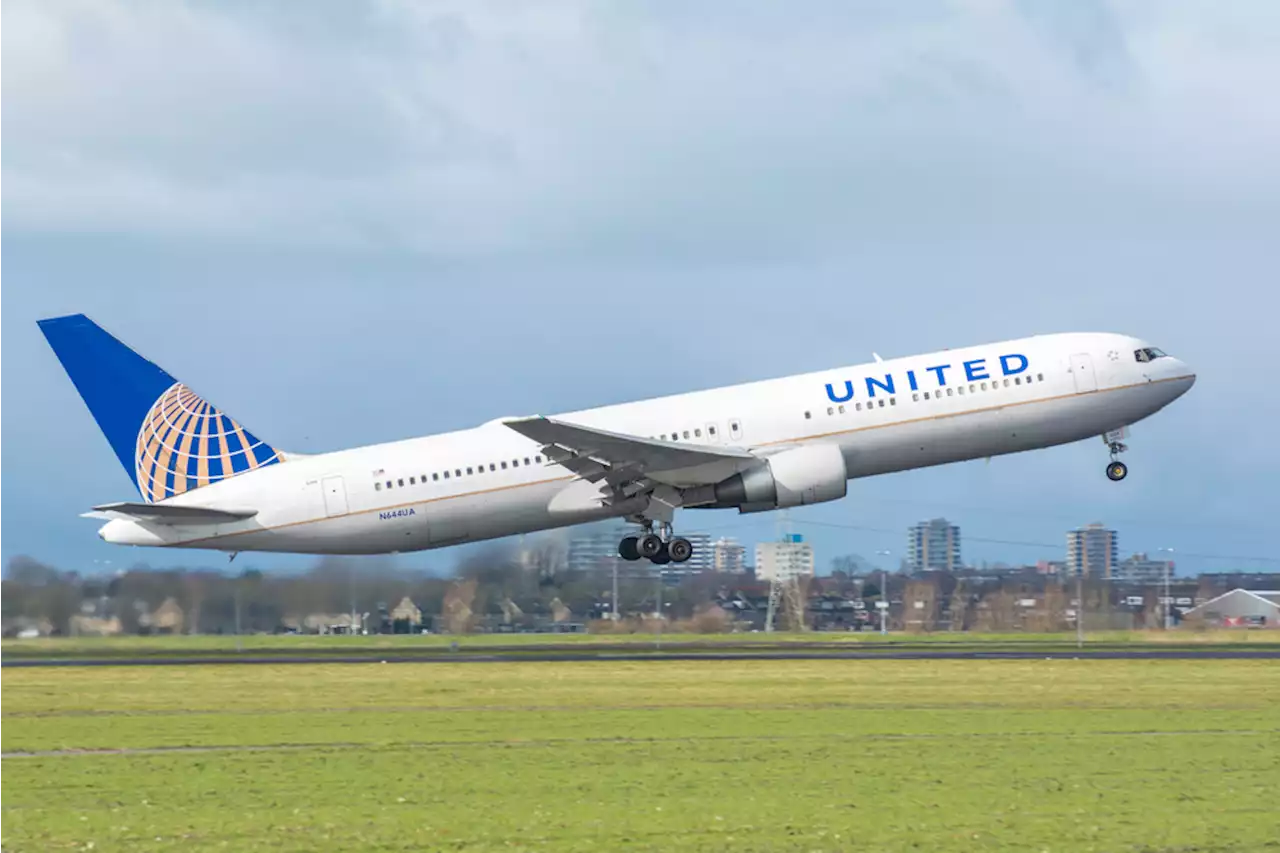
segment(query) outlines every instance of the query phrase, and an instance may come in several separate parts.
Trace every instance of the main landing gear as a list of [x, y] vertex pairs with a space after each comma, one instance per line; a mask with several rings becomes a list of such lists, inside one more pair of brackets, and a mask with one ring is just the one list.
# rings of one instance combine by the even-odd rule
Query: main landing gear
[[619, 556], [628, 561], [634, 561], [644, 558], [659, 566], [669, 563], [683, 563], [692, 557], [693, 547], [689, 540], [679, 537], [673, 537], [671, 525], [667, 523], [658, 524], [658, 532], [654, 533], [654, 524], [650, 521], [644, 521], [644, 533], [639, 536], [627, 536], [620, 541], [618, 549]]
[[1123, 480], [1127, 475], [1128, 471], [1127, 465], [1116, 458], [1119, 454], [1127, 450], [1127, 446], [1115, 437], [1109, 436], [1103, 436], [1108, 444], [1111, 460], [1106, 467], [1106, 475], [1111, 481], [1116, 482]]

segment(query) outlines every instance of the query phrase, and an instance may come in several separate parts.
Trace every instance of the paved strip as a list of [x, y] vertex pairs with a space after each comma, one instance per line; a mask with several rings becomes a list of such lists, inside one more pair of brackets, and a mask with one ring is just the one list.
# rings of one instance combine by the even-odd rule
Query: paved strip
[[100, 666], [145, 666], [338, 664], [580, 662], [848, 660], [1178, 660], [1209, 660], [1280, 659], [1280, 648], [1251, 650], [1237, 649], [1168, 649], [1090, 650], [1086, 647], [1081, 650], [950, 651], [946, 650], [821, 651], [703, 652], [669, 652], [652, 649], [622, 653], [580, 652], [508, 654], [459, 653], [322, 655], [258, 655], [253, 653], [201, 656], [151, 656], [92, 658], [21, 659], [1, 662], [4, 668], [85, 667]]

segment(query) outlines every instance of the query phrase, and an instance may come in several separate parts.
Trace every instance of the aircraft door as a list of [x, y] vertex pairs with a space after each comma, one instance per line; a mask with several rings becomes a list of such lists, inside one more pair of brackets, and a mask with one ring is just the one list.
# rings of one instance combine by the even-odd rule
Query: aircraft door
[[333, 517], [347, 514], [349, 509], [343, 476], [331, 476], [322, 479], [322, 488], [326, 517]]
[[1098, 387], [1097, 380], [1091, 356], [1087, 353], [1073, 354], [1070, 359], [1071, 372], [1073, 376], [1076, 392], [1081, 393], [1096, 391]]

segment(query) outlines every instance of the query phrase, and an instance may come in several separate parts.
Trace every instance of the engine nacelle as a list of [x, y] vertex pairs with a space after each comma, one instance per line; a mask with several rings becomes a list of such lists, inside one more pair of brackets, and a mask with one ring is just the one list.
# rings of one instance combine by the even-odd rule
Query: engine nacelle
[[813, 444], [785, 451], [766, 458], [764, 464], [726, 479], [714, 487], [715, 507], [737, 506], [744, 512], [793, 507], [842, 499], [847, 493], [847, 470], [840, 446], [833, 444]]

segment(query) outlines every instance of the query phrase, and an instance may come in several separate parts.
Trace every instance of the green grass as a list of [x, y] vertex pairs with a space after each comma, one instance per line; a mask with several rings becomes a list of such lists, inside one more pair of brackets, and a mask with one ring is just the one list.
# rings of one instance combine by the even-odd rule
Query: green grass
[[828, 661], [446, 664], [24, 669], [4, 671], [3, 850], [189, 850], [760, 851], [1280, 851], [1280, 666], [1273, 661], [1052, 661]]
[[[248, 654], [294, 653], [437, 652], [448, 650], [455, 642], [462, 652], [552, 646], [569, 650], [618, 645], [652, 646], [658, 637], [655, 633], [600, 634], [380, 635], [363, 636], [323, 635], [249, 635], [238, 638], [226, 635], [129, 636], [109, 637], [6, 639], [0, 647], [5, 660], [51, 657], [102, 657], [144, 655], [190, 655], [239, 653]], [[968, 632], [906, 633], [896, 632], [886, 635], [870, 632], [845, 632], [696, 634], [662, 634], [663, 647], [696, 646], [766, 646], [804, 644], [862, 648], [945, 645], [954, 648], [1041, 647], [1075, 648], [1075, 633], [982, 633]], [[1175, 631], [1096, 631], [1086, 635], [1086, 648], [1142, 645], [1173, 646], [1265, 647], [1280, 644], [1280, 630], [1179, 630]]]

